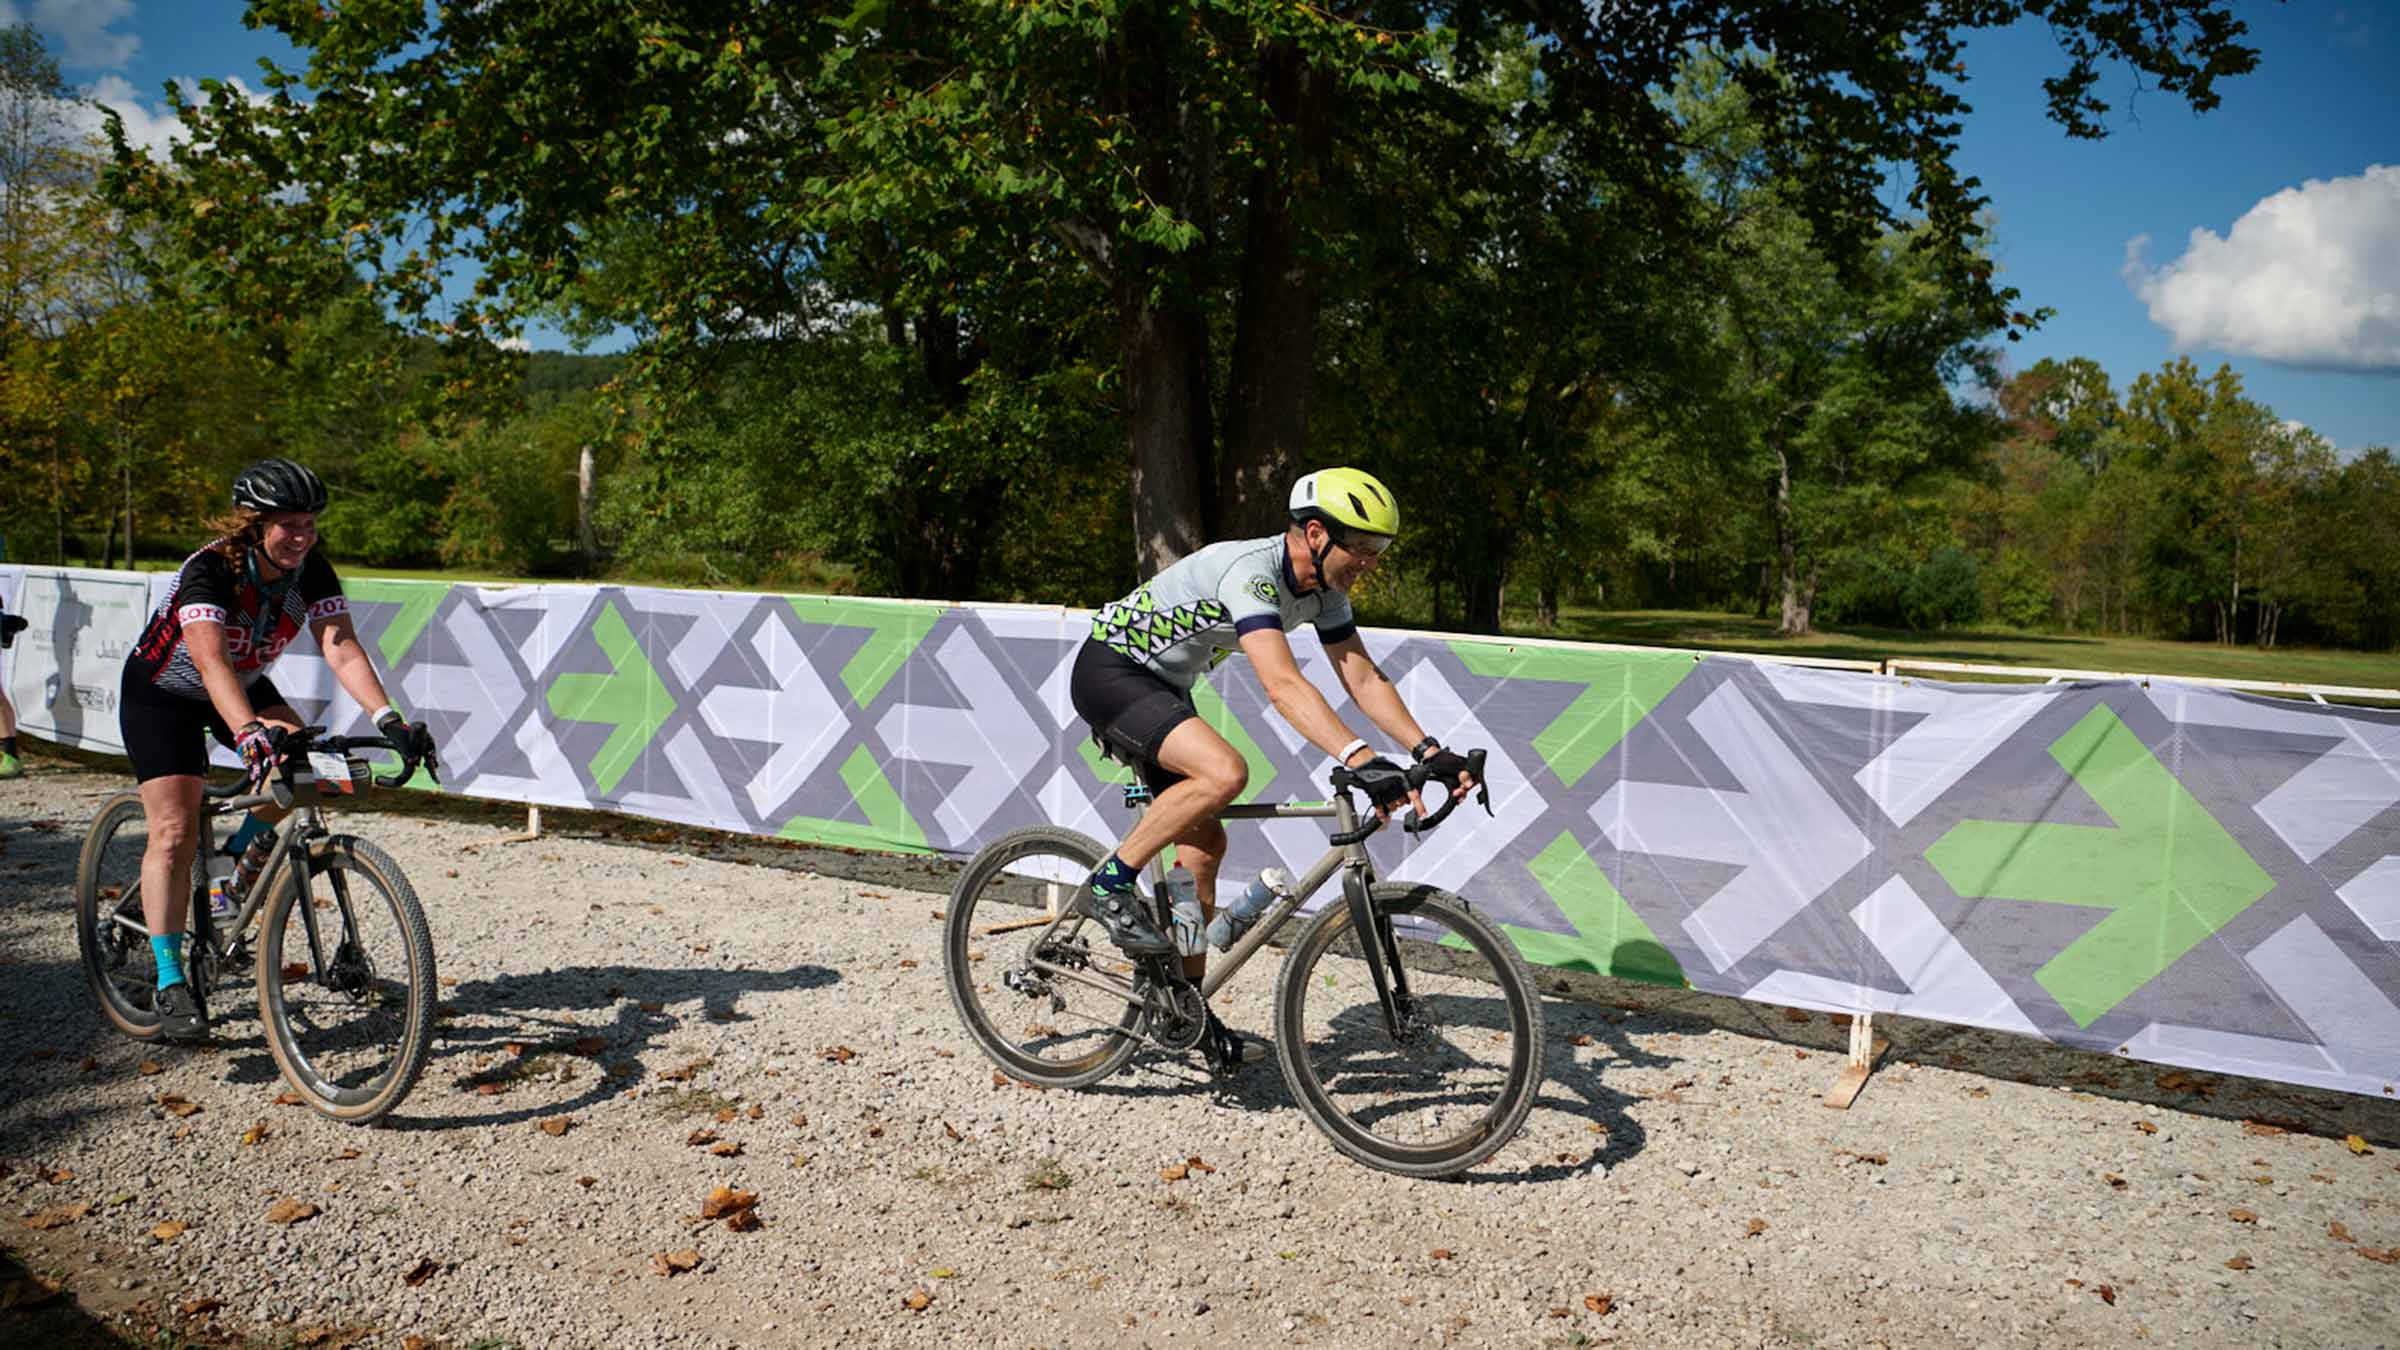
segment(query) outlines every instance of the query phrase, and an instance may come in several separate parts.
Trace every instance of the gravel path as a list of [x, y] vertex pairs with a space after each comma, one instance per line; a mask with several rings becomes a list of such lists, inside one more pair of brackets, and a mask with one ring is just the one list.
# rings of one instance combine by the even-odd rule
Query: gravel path
[[[1904, 1019], [1879, 1028], [1894, 1046], [1852, 1111], [1822, 1108], [1847, 1032], [1822, 1017], [1586, 977], [1548, 1007], [1550, 1081], [1523, 1135], [1464, 1184], [1404, 1181], [1348, 1164], [1294, 1110], [1270, 1062], [1221, 1091], [1189, 1064], [1150, 1056], [1100, 1088], [1071, 1094], [1001, 1085], [955, 1025], [938, 970], [945, 864], [779, 847], [592, 815], [527, 844], [492, 842], [522, 817], [451, 803], [437, 817], [376, 811], [347, 819], [398, 857], [426, 900], [450, 1011], [428, 1073], [391, 1124], [358, 1130], [285, 1105], [245, 990], [220, 994], [217, 1048], [145, 1048], [106, 1031], [79, 976], [68, 897], [82, 826], [120, 779], [45, 759], [0, 796], [0, 1190], [12, 1276], [63, 1279], [69, 1297], [0, 1314], [0, 1342], [96, 1336], [128, 1319], [238, 1342], [632, 1347], [850, 1343], [1682, 1345], [2395, 1345], [2400, 1337], [2400, 1104], [2167, 1070]], [[1230, 990], [1229, 1022], [1268, 1025], [1271, 956]], [[751, 1231], [697, 1218], [718, 1186], [757, 1195]], [[291, 1225], [266, 1218], [286, 1198], [318, 1211]], [[90, 1211], [48, 1229], [24, 1224], [89, 1204]], [[201, 1108], [181, 1117], [156, 1104], [171, 1092]]]

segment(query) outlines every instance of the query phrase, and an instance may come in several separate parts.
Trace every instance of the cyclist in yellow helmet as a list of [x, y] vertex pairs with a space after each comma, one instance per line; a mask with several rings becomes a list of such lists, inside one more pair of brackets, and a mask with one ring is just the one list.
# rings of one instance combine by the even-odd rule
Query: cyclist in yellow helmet
[[[1074, 707], [1108, 751], [1135, 768], [1155, 794], [1153, 806], [1089, 880], [1084, 904], [1128, 954], [1156, 957], [1174, 949], [1133, 889], [1140, 871], [1170, 842], [1194, 879], [1202, 907], [1214, 915], [1213, 889], [1228, 843], [1216, 814], [1247, 787], [1248, 767], [1240, 754], [1196, 713], [1191, 688], [1210, 666], [1237, 647], [1248, 659], [1277, 711], [1310, 742], [1356, 773], [1379, 813], [1386, 816], [1404, 804], [1422, 809], [1400, 766], [1373, 751], [1300, 671], [1285, 634], [1304, 623], [1312, 624], [1352, 704], [1379, 730], [1464, 791], [1471, 785], [1466, 758], [1444, 750], [1420, 726], [1358, 637], [1346, 593], [1375, 567], [1401, 528], [1396, 499], [1380, 481], [1360, 469], [1343, 467], [1304, 474], [1290, 490], [1288, 528], [1278, 535], [1210, 544], [1167, 568], [1131, 594], [1102, 608], [1072, 670], [1070, 692]], [[1212, 1069], [1227, 1073], [1264, 1056], [1264, 1046], [1225, 1029], [1211, 1012], [1202, 1047]], [[1204, 972], [1205, 956], [1185, 958], [1185, 974], [1196, 982]]]

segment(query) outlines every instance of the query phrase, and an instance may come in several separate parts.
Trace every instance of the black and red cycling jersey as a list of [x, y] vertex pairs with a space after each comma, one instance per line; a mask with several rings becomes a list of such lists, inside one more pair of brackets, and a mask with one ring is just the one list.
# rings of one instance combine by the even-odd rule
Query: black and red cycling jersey
[[[262, 586], [251, 580], [246, 567], [229, 561], [211, 546], [186, 559], [127, 660], [128, 674], [146, 680], [156, 690], [184, 698], [206, 700], [207, 693], [186, 642], [186, 626], [196, 621], [222, 624], [228, 657], [236, 674], [246, 688], [263, 675], [304, 625], [346, 613], [346, 599], [332, 566], [314, 550], [287, 584]], [[271, 615], [268, 609], [279, 597], [280, 603]]]

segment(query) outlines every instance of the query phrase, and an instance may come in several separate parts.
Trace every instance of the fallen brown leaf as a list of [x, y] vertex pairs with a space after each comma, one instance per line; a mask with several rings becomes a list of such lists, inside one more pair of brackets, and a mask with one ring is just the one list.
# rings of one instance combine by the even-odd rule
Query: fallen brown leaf
[[2146, 1135], [2154, 1135], [2158, 1133], [2158, 1128], [2154, 1123], [2146, 1121], [2136, 1121], [2133, 1128]]
[[717, 1123], [728, 1123], [737, 1118], [738, 1112], [735, 1107], [728, 1106], [715, 1111], [714, 1118]]
[[699, 1264], [700, 1256], [696, 1249], [688, 1249], [658, 1253], [653, 1256], [654, 1267], [662, 1277], [671, 1277], [679, 1273], [694, 1269]]
[[727, 1216], [723, 1222], [727, 1229], [738, 1232], [751, 1231], [761, 1227], [761, 1222], [754, 1210], [741, 1210]]
[[587, 1189], [596, 1184], [598, 1178], [590, 1175], [584, 1175], [576, 1178], [576, 1184]]
[[758, 1199], [758, 1194], [721, 1186], [711, 1191], [704, 1199], [699, 1216], [706, 1221], [723, 1218], [731, 1214], [754, 1208]]
[[2400, 1247], [2381, 1249], [2360, 1245], [2353, 1249], [2363, 1258], [2385, 1265], [2400, 1264]]
[[221, 1299], [205, 1296], [192, 1299], [181, 1305], [178, 1313], [185, 1318], [203, 1316], [222, 1308], [223, 1304]]
[[168, 1113], [183, 1119], [198, 1113], [204, 1108], [172, 1092], [161, 1095], [155, 1103]]
[[300, 1106], [305, 1104], [303, 1099], [299, 1094], [286, 1090], [277, 1094], [272, 1100], [273, 1104], [279, 1106]]
[[2354, 1155], [2363, 1156], [2371, 1155], [2374, 1151], [2360, 1135], [2353, 1134], [2346, 1136], [2344, 1141], [2345, 1145]]
[[2344, 1224], [2339, 1221], [2332, 1221], [2328, 1223], [2327, 1236], [2333, 1240], [2345, 1243], [2355, 1243], [2356, 1239], [2351, 1235]]
[[685, 1139], [686, 1146], [701, 1147], [717, 1142], [718, 1137], [713, 1131], [705, 1129], [695, 1129]]
[[44, 1175], [44, 1179], [51, 1184], [56, 1185], [64, 1184], [75, 1179], [76, 1175], [73, 1171], [63, 1168], [58, 1168], [50, 1171]]
[[901, 1299], [902, 1305], [911, 1312], [921, 1312], [928, 1308], [932, 1300], [930, 1295], [921, 1288], [912, 1290]]
[[953, 1142], [959, 1142], [963, 1140], [963, 1136], [952, 1123], [944, 1121], [943, 1127], [946, 1138]]
[[2126, 1179], [2119, 1175], [2111, 1173], [2102, 1173], [2102, 1179], [2113, 1189], [2122, 1190], [2127, 1188], [2129, 1184]]
[[742, 1152], [742, 1145], [736, 1141], [725, 1141], [717, 1144], [710, 1148], [709, 1152], [714, 1156], [730, 1158], [740, 1156]]
[[2256, 1136], [2269, 1137], [2285, 1134], [2287, 1132], [2283, 1126], [2256, 1119], [2242, 1121], [2242, 1127], [2245, 1133]]
[[538, 1121], [540, 1131], [552, 1137], [560, 1137], [567, 1133], [572, 1126], [571, 1118], [560, 1116], [553, 1116]]
[[743, 1113], [746, 1118], [752, 1120], [763, 1119], [764, 1111], [763, 1105], [753, 1102]]
[[137, 1067], [137, 1072], [143, 1076], [154, 1076], [163, 1072], [163, 1065], [156, 1061], [144, 1060]]
[[1448, 1248], [1435, 1248], [1429, 1254], [1430, 1259], [1437, 1260], [1450, 1260], [1454, 1258], [1454, 1253]]
[[170, 1242], [187, 1231], [187, 1225], [180, 1221], [170, 1220], [159, 1224], [150, 1230], [149, 1235], [156, 1241], [160, 1243]]
[[2117, 1291], [2113, 1285], [2104, 1283], [2093, 1286], [2093, 1292], [2107, 1304], [2113, 1307], [2116, 1301]]
[[269, 1208], [265, 1217], [267, 1222], [280, 1225], [287, 1225], [311, 1218], [320, 1212], [314, 1204], [286, 1197], [279, 1200]]
[[1181, 1181], [1187, 1178], [1190, 1170], [1187, 1165], [1179, 1163], [1162, 1168], [1159, 1173], [1160, 1179], [1167, 1182]]
[[78, 1202], [68, 1205], [54, 1207], [22, 1221], [27, 1228], [38, 1230], [52, 1230], [73, 1222], [91, 1213], [95, 1207], [89, 1202]]
[[443, 1268], [440, 1263], [431, 1258], [422, 1258], [417, 1263], [404, 1272], [402, 1276], [404, 1283], [411, 1287], [422, 1286]]
[[846, 1046], [836, 1045], [827, 1047], [822, 1051], [822, 1056], [826, 1061], [845, 1064], [854, 1060], [858, 1053]]
[[1605, 1316], [1613, 1309], [1613, 1294], [1593, 1294], [1585, 1296], [1583, 1303], [1585, 1308], [1596, 1315]]
[[1593, 1038], [1587, 1034], [1577, 1033], [1569, 1037], [1569, 1044], [1578, 1047], [1587, 1047], [1594, 1044]]
[[2228, 1211], [2228, 1218], [2233, 1222], [2245, 1224], [2257, 1224], [2259, 1216], [2254, 1212], [2244, 1207], [2235, 1207]]
[[2240, 1271], [2246, 1271], [2254, 1268], [2254, 1264], [2246, 1253], [2238, 1253], [2223, 1263], [2226, 1269]]
[[913, 969], [918, 966], [918, 962], [912, 958], [903, 958], [898, 963], [898, 967], [902, 969]]
[[242, 1133], [238, 1141], [241, 1146], [255, 1146], [264, 1142], [272, 1134], [269, 1122], [264, 1119], [260, 1119]]

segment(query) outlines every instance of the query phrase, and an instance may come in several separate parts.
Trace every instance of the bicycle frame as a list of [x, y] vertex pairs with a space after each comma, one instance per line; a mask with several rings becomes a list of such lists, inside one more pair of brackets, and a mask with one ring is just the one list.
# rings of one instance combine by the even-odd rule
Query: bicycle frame
[[[1198, 987], [1203, 999], [1215, 996], [1339, 870], [1344, 871], [1344, 893], [1372, 979], [1388, 1033], [1401, 1035], [1403, 1012], [1410, 1001], [1405, 972], [1387, 918], [1373, 907], [1369, 891], [1374, 881], [1373, 864], [1362, 841], [1332, 846], [1297, 879], [1290, 893], [1279, 898], [1232, 947], [1215, 959]], [[1343, 794], [1328, 802], [1236, 805], [1218, 812], [1217, 820], [1334, 819], [1341, 835], [1358, 828], [1356, 806]], [[1094, 987], [1139, 1007], [1141, 1001], [1122, 989], [1037, 957], [1030, 963], [1046, 975]], [[1051, 920], [1043, 938], [1076, 915], [1063, 910]], [[1138, 821], [1148, 802], [1147, 794], [1137, 798], [1129, 791]], [[1153, 862], [1163, 888], [1164, 858]]]

